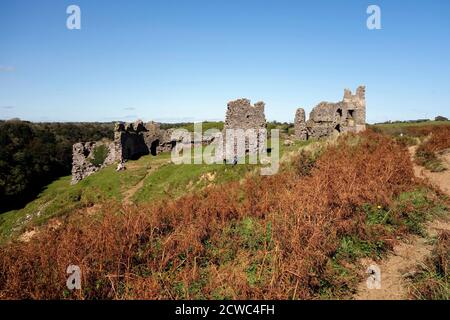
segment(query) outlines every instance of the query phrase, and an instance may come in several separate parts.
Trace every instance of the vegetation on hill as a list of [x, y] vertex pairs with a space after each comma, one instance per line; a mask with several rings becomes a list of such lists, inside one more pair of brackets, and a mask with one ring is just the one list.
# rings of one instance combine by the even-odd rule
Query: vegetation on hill
[[[185, 129], [189, 131], [189, 132], [193, 132], [194, 130], [194, 123], [192, 122], [185, 122], [181, 123], [161, 123], [160, 126], [161, 129], [169, 129], [173, 128], [178, 129]], [[202, 122], [202, 132], [204, 132], [207, 130], [211, 129], [215, 129], [222, 130], [224, 125], [223, 121], [206, 121]]]
[[[126, 171], [116, 172], [114, 164], [105, 168], [75, 185], [70, 185], [71, 176], [66, 176], [58, 179], [46, 186], [36, 199], [28, 203], [24, 208], [3, 213], [0, 217], [0, 243], [16, 237], [25, 231], [46, 223], [51, 219], [64, 216], [78, 209], [89, 207], [111, 200], [124, 201], [127, 196], [131, 202], [141, 203], [159, 200], [177, 198], [190, 192], [194, 192], [211, 185], [216, 185], [232, 181], [238, 181], [247, 174], [258, 168], [253, 165], [224, 166], [220, 165], [176, 165], [170, 161], [170, 153], [163, 153], [155, 157], [150, 155], [142, 157], [138, 160], [126, 162]], [[297, 142], [290, 146], [280, 145], [281, 156], [303, 146], [309, 145], [311, 141], [306, 142]]]
[[90, 159], [91, 162], [94, 166], [99, 167], [103, 164], [107, 157], [109, 151], [107, 146], [102, 144], [95, 146], [95, 147], [93, 151], [93, 155], [92, 159]]
[[450, 121], [429, 121], [419, 122], [415, 121], [413, 122], [390, 122], [378, 124], [370, 125], [368, 126], [374, 131], [393, 136], [399, 135], [401, 134], [415, 136], [423, 136], [429, 134], [435, 126], [441, 127], [446, 126], [450, 126]]
[[433, 172], [439, 172], [448, 169], [443, 166], [442, 161], [438, 158], [438, 153], [450, 148], [450, 126], [445, 126], [441, 127], [434, 127], [431, 131], [429, 137], [422, 142], [416, 150], [415, 159], [418, 164], [423, 166]]
[[[271, 122], [267, 122], [267, 130], [270, 132], [271, 129], [279, 129], [282, 133], [289, 134], [293, 134], [294, 125], [293, 123], [273, 121], [269, 121]], [[172, 123], [174, 124], [164, 123], [159, 126], [163, 129], [176, 128], [182, 128], [192, 132], [194, 131], [194, 123], [188, 122], [190, 123]], [[223, 121], [206, 121], [202, 123], [202, 131], [204, 132], [210, 129], [215, 129], [222, 130], [224, 126]]]
[[443, 230], [438, 235], [435, 240], [432, 256], [427, 259], [424, 264], [419, 265], [419, 271], [412, 275], [410, 281], [410, 294], [412, 299], [435, 300], [450, 300], [450, 232]]
[[30, 200], [48, 183], [58, 177], [70, 173], [72, 161], [72, 145], [80, 141], [99, 140], [106, 137], [112, 138], [113, 128], [112, 124], [80, 123], [34, 123], [16, 120], [0, 121], [0, 213], [8, 210], [12, 207], [20, 207]]
[[435, 116], [435, 121], [447, 121], [450, 120], [446, 117], [442, 116], [437, 116], [436, 118]]
[[[97, 208], [82, 210], [75, 215], [69, 215], [62, 225], [54, 229], [46, 228], [27, 243], [14, 242], [0, 247], [0, 298], [65, 298], [88, 299], [162, 298], [171, 299], [216, 298], [262, 298], [308, 299], [347, 296], [359, 277], [353, 265], [361, 256], [380, 257], [395, 244], [396, 240], [406, 234], [423, 232], [422, 224], [431, 216], [448, 212], [446, 200], [414, 180], [411, 161], [403, 144], [380, 134], [367, 132], [357, 135], [350, 134], [339, 138], [338, 142], [317, 153], [313, 146], [284, 163], [276, 176], [263, 177], [250, 172], [239, 180], [210, 185], [172, 200], [164, 198], [147, 201], [140, 195], [141, 204], [130, 205], [108, 200]], [[82, 289], [71, 292], [66, 289], [66, 267], [71, 264], [80, 265], [82, 272]], [[88, 178], [95, 178], [100, 179], [101, 172]]]

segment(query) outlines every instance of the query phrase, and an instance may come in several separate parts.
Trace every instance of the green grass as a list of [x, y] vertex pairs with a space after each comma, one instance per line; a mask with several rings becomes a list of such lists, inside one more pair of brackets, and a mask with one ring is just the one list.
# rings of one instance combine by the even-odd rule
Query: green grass
[[[203, 164], [186, 164], [178, 165], [172, 163], [165, 165], [155, 172], [145, 178], [143, 187], [134, 195], [133, 200], [139, 203], [144, 203], [150, 201], [167, 197], [176, 198], [189, 192], [199, 190], [211, 184], [220, 184], [241, 179], [248, 173], [255, 171], [261, 165], [252, 165], [248, 164], [248, 156], [245, 164], [231, 165], [215, 164], [211, 165]], [[287, 153], [298, 149], [311, 143], [310, 141], [302, 142], [296, 142], [290, 146], [284, 146], [280, 140], [280, 157]], [[211, 181], [207, 178], [214, 177]], [[270, 147], [270, 139], [268, 144]]]
[[358, 259], [366, 257], [381, 257], [385, 249], [385, 245], [383, 241], [373, 242], [362, 240], [354, 236], [346, 236], [341, 239], [341, 242], [336, 254], [336, 259], [339, 260], [343, 259], [354, 262]]
[[[431, 191], [425, 188], [419, 188], [411, 191], [401, 193], [395, 200], [390, 208], [386, 208], [376, 205], [366, 205], [361, 208], [366, 216], [365, 222], [369, 231], [370, 229], [377, 230], [384, 229], [387, 234], [402, 227], [406, 227], [410, 233], [426, 236], [425, 231], [424, 224], [432, 218], [441, 216], [448, 212], [448, 208], [445, 205], [444, 199], [430, 198]], [[355, 237], [350, 237], [344, 236], [336, 253], [336, 259], [339, 260], [345, 259], [351, 261], [364, 257], [381, 258], [386, 249], [384, 241], [369, 242]]]
[[[165, 197], [176, 198], [184, 194], [188, 191], [198, 190], [210, 184], [216, 184], [234, 180], [238, 177], [243, 177], [248, 172], [253, 170], [255, 166], [247, 165], [238, 165], [234, 166], [228, 165], [207, 165], [185, 164], [181, 165], [169, 164], [162, 167], [157, 171], [147, 177], [144, 181], [144, 186], [137, 192], [133, 198], [137, 202], [145, 202]], [[207, 173], [213, 174], [214, 180], [210, 181], [211, 175], [207, 177]]]
[[402, 128], [409, 127], [418, 127], [432, 125], [450, 125], [450, 121], [425, 121], [423, 122], [410, 122], [412, 123], [404, 122], [395, 123], [378, 124], [370, 125], [370, 127], [386, 128], [391, 127], [397, 127], [399, 128], [404, 127]]
[[[213, 122], [215, 121], [204, 121], [206, 122], [202, 122], [202, 133], [210, 129], [215, 129], [222, 130], [224, 126], [224, 123], [221, 121]], [[194, 123], [190, 123], [180, 127], [180, 128], [188, 130], [189, 132], [193, 132], [194, 130]]]
[[393, 137], [397, 140], [406, 144], [407, 145], [414, 145], [419, 143], [421, 138], [423, 138], [421, 133], [416, 130], [425, 127], [430, 127], [446, 125], [450, 125], [450, 121], [425, 121], [427, 122], [409, 123], [397, 123], [381, 124], [369, 125], [368, 127], [378, 132], [389, 135]]
[[396, 210], [398, 211], [399, 215], [403, 217], [404, 223], [410, 232], [418, 235], [425, 236], [424, 223], [428, 220], [433, 216], [433, 202], [427, 196], [427, 189], [418, 189], [413, 191], [409, 192], [402, 193], [399, 197], [396, 206]]
[[[116, 172], [114, 165], [105, 168], [81, 181], [75, 185], [70, 185], [71, 176], [63, 177], [49, 184], [39, 195], [35, 200], [30, 202], [23, 209], [10, 211], [0, 215], [0, 241], [21, 232], [26, 228], [33, 225], [40, 225], [52, 218], [61, 216], [71, 212], [76, 209], [102, 202], [109, 199], [122, 200], [125, 191], [135, 185], [146, 176], [148, 168], [153, 164], [155, 157], [153, 160], [150, 155], [135, 161], [131, 161], [127, 164], [130, 169], [124, 171]], [[161, 157], [167, 161], [168, 155]]]
[[92, 159], [89, 159], [92, 164], [97, 167], [98, 167], [102, 166], [108, 155], [108, 147], [105, 145], [99, 145], [95, 147], [93, 151], [93, 155]]

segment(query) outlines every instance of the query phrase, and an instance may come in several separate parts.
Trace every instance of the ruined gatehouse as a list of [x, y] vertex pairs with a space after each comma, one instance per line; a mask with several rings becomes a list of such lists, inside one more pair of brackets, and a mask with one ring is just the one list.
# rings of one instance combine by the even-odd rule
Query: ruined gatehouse
[[336, 103], [322, 102], [312, 109], [308, 120], [305, 119], [305, 111], [301, 108], [297, 109], [294, 126], [295, 126], [295, 135], [298, 140], [306, 140], [310, 138], [323, 138], [328, 137], [345, 132], [359, 132], [365, 130], [366, 126], [366, 111], [365, 90], [365, 86], [361, 86], [356, 89], [356, 94], [352, 94], [350, 90], [344, 89], [344, 96], [342, 101]]

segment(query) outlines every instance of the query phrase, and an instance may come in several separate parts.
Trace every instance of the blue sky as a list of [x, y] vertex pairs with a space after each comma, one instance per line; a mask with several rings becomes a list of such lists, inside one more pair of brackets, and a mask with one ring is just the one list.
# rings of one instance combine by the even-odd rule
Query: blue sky
[[[345, 87], [354, 90], [360, 83], [367, 86], [367, 116], [369, 122], [429, 118], [439, 115], [450, 116], [450, 1], [403, 1], [323, 0], [313, 1], [215, 0], [165, 1], [111, 0], [0, 0], [0, 119], [17, 118], [35, 121], [103, 121], [144, 119], [168, 122], [224, 119], [227, 101], [243, 97], [266, 103], [267, 120], [292, 121], [297, 107], [304, 107], [308, 113], [320, 101], [340, 101]], [[81, 9], [81, 30], [67, 30], [66, 25], [66, 7], [76, 3]], [[381, 7], [382, 30], [366, 29], [367, 8], [371, 3]]]

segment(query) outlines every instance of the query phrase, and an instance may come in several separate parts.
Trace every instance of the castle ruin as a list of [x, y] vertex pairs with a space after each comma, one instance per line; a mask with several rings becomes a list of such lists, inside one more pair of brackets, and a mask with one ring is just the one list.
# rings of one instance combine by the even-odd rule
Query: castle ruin
[[[228, 159], [237, 154], [237, 141], [234, 139], [227, 139], [227, 129], [240, 130], [245, 136], [245, 151], [249, 154], [255, 155], [266, 147], [266, 120], [264, 112], [265, 105], [264, 102], [258, 102], [252, 105], [250, 100], [246, 99], [237, 99], [228, 103], [224, 125], [223, 136], [225, 143], [225, 153], [219, 148], [218, 153]], [[254, 140], [248, 138], [253, 134], [257, 135]]]
[[[122, 164], [127, 160], [134, 160], [149, 154], [156, 155], [162, 152], [171, 151], [179, 141], [172, 140], [172, 129], [162, 131], [158, 123], [150, 122], [146, 124], [139, 120], [133, 123], [116, 123], [114, 130], [114, 139], [111, 143], [106, 141], [77, 143], [73, 147], [72, 183], [73, 185], [104, 167], [116, 163]], [[266, 147], [266, 120], [264, 112], [265, 102], [258, 102], [252, 105], [249, 99], [238, 99], [228, 103], [222, 135], [215, 135], [201, 138], [201, 142], [196, 140], [195, 133], [192, 140], [194, 144], [200, 143], [204, 145], [216, 142], [216, 161], [230, 160], [234, 162], [237, 154], [238, 144], [237, 138], [242, 134], [245, 139], [245, 153], [252, 155], [260, 154]], [[323, 138], [346, 132], [359, 132], [366, 129], [366, 115], [365, 86], [359, 86], [354, 94], [349, 90], [345, 89], [343, 100], [336, 103], [322, 102], [312, 109], [308, 120], [306, 120], [304, 108], [297, 109], [295, 116], [295, 137], [299, 140], [307, 140], [311, 138]], [[94, 161], [96, 149], [102, 146], [106, 150], [101, 163]], [[228, 136], [228, 129], [233, 129], [234, 136]]]
[[[116, 123], [114, 130], [114, 141], [110, 142], [81, 142], [73, 145], [72, 184], [75, 184], [90, 175], [109, 165], [116, 163], [122, 163], [127, 160], [137, 159], [142, 156], [150, 154], [155, 155], [165, 151], [169, 151], [173, 148], [174, 143], [171, 139], [171, 130], [161, 130], [158, 123], [152, 122], [145, 124], [139, 120], [133, 123]], [[96, 147], [106, 146], [107, 152], [105, 159], [101, 164], [95, 163], [94, 159]]]
[[366, 126], [366, 113], [365, 90], [364, 85], [357, 88], [355, 96], [350, 90], [345, 89], [343, 100], [337, 103], [321, 102], [311, 111], [309, 119], [306, 122], [305, 115], [305, 111], [301, 108], [297, 109], [294, 126], [295, 126], [295, 137], [299, 140], [306, 140], [310, 138], [321, 138], [328, 137], [345, 132], [359, 132], [365, 130]]

